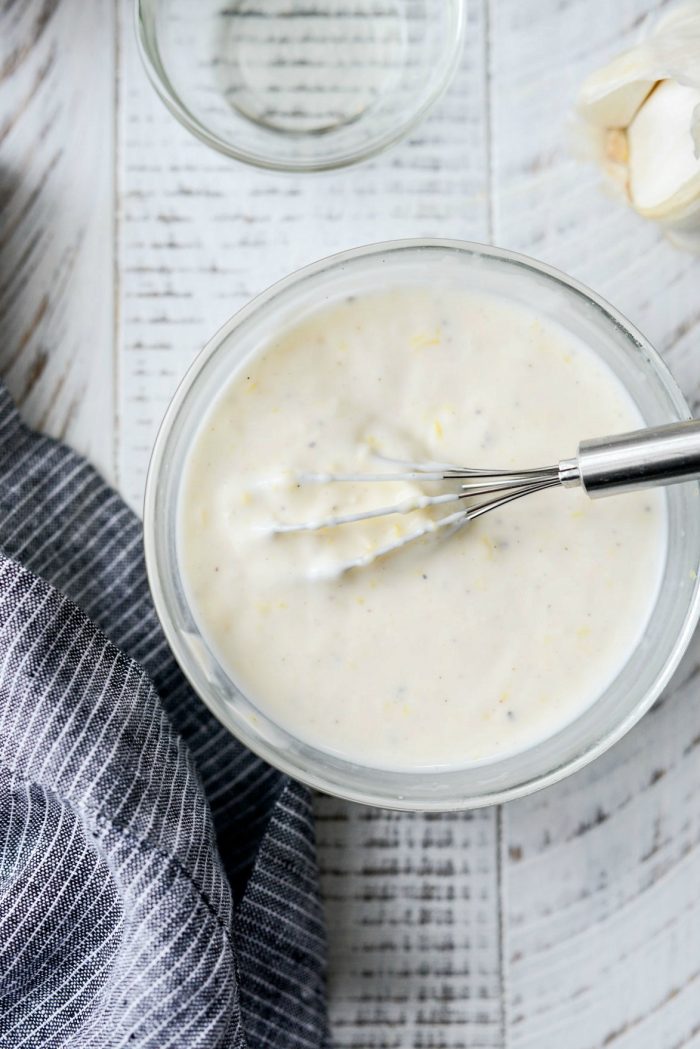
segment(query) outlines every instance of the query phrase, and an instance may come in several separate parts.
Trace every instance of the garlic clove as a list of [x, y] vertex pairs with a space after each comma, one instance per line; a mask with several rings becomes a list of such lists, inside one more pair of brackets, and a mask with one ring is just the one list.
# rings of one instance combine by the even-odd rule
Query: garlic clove
[[629, 174], [629, 193], [632, 204], [643, 215], [652, 218], [671, 212], [700, 191], [700, 156], [697, 152], [691, 132], [696, 112], [700, 112], [700, 89], [686, 86], [671, 80], [664, 80], [657, 85], [631, 122], [627, 130], [627, 163]]
[[659, 222], [674, 241], [697, 252], [700, 247], [700, 0], [688, 0], [661, 17], [646, 40], [587, 77], [579, 93], [578, 110], [582, 119], [579, 130], [579, 146], [585, 146], [585, 154], [602, 168], [609, 181], [642, 216]]

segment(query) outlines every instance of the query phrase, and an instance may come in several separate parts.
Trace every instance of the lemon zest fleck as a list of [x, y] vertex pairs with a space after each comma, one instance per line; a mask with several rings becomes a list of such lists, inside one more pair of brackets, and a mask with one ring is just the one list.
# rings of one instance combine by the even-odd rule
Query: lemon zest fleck
[[433, 334], [425, 332], [419, 333], [412, 337], [410, 341], [413, 348], [417, 350], [425, 349], [430, 347], [439, 346], [441, 343], [441, 330], [438, 325]]
[[486, 548], [489, 560], [493, 560], [494, 549], [494, 545], [491, 539], [488, 535], [481, 535], [481, 541]]

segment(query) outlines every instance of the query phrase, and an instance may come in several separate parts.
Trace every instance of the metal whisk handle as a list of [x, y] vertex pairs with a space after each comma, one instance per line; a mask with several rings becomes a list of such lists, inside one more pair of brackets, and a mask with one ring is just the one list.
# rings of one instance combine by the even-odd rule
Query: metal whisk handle
[[566, 486], [582, 486], [590, 497], [598, 497], [686, 480], [700, 479], [700, 420], [685, 422], [645, 429], [625, 434], [580, 442], [577, 458], [562, 461], [559, 465], [560, 481]]

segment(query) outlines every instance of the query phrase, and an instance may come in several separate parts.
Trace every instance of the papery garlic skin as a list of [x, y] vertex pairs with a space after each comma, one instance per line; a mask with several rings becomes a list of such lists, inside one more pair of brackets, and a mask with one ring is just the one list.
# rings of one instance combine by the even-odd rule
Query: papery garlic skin
[[613, 184], [622, 188], [629, 203], [642, 215], [661, 224], [672, 239], [691, 250], [700, 251], [700, 0], [689, 0], [661, 19], [646, 40], [588, 77], [579, 94], [578, 109], [588, 127], [589, 146], [592, 135], [595, 158]]

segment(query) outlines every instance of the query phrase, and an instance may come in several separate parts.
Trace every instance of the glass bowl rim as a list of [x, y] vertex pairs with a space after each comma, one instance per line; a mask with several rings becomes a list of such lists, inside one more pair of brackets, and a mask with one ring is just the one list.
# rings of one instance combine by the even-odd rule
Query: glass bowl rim
[[[682, 626], [657, 675], [623, 719], [578, 754], [552, 768], [506, 788], [489, 790], [480, 796], [437, 800], [426, 795], [419, 802], [396, 795], [380, 797], [370, 786], [366, 789], [339, 789], [314, 768], [302, 767], [255, 733], [246, 720], [235, 716], [235, 731], [220, 718], [214, 704], [200, 692], [188, 670], [189, 657], [172, 618], [157, 570], [156, 493], [161, 468], [179, 412], [201, 371], [237, 327], [289, 289], [332, 268], [360, 258], [423, 248], [440, 249], [505, 262], [544, 276], [591, 303], [646, 354], [680, 418], [692, 418], [689, 406], [663, 358], [641, 332], [604, 298], [565, 272], [518, 252], [464, 240], [440, 238], [412, 238], [378, 242], [334, 253], [292, 272], [257, 295], [223, 324], [196, 356], [180, 382], [164, 414], [152, 450], [146, 478], [144, 501], [144, 549], [148, 584], [161, 627], [183, 673], [202, 702], [243, 745], [277, 769], [319, 791], [357, 803], [402, 811], [461, 811], [499, 804], [534, 792], [559, 781], [582, 769], [621, 739], [652, 706], [672, 676], [689, 643], [700, 616], [700, 571], [694, 582], [692, 595]], [[396, 773], [416, 779], [430, 774], [424, 770]], [[319, 748], [307, 743], [308, 750], [323, 754]], [[373, 770], [367, 766], [368, 778]]]
[[159, 55], [151, 48], [145, 26], [144, 10], [158, 0], [134, 0], [134, 12], [136, 39], [143, 66], [154, 89], [171, 114], [193, 135], [207, 146], [232, 159], [267, 171], [293, 173], [316, 173], [332, 171], [353, 166], [374, 158], [408, 136], [422, 121], [447, 90], [458, 67], [466, 34], [466, 0], [452, 0], [456, 14], [456, 32], [442, 76], [431, 93], [412, 114], [395, 128], [363, 147], [321, 160], [301, 161], [274, 159], [238, 147], [211, 130], [193, 114], [174, 87]]

